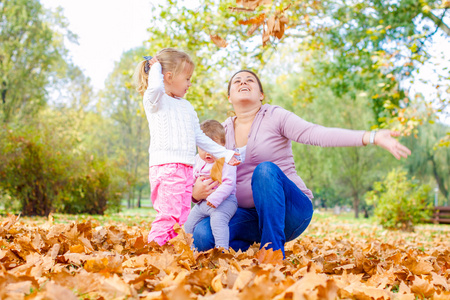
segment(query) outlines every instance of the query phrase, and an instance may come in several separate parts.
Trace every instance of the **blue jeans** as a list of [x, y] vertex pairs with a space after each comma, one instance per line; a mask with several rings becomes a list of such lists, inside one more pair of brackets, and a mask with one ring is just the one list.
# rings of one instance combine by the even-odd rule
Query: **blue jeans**
[[[237, 251], [239, 249], [245, 251], [255, 242], [261, 243], [261, 248], [268, 244], [267, 248], [271, 248], [275, 251], [281, 249], [284, 257], [284, 246], [285, 242], [295, 239], [306, 229], [310, 222], [313, 214], [313, 209], [311, 201], [281, 170], [278, 166], [271, 162], [263, 162], [255, 168], [252, 178], [252, 189], [255, 208], [238, 208], [235, 214], [231, 219], [229, 223], [230, 237], [230, 247]], [[209, 217], [197, 224], [193, 233], [195, 247], [200, 251], [205, 251], [214, 247], [214, 239], [211, 230]]]

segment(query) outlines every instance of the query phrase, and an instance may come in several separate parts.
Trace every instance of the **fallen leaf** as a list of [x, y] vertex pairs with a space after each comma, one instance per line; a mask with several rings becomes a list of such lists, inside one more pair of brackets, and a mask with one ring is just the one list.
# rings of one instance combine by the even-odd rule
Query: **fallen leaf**
[[281, 250], [278, 250], [274, 251], [271, 248], [267, 249], [264, 247], [257, 252], [255, 256], [259, 262], [259, 263], [264, 264], [274, 264], [272, 265], [281, 264], [283, 261], [283, 254]]

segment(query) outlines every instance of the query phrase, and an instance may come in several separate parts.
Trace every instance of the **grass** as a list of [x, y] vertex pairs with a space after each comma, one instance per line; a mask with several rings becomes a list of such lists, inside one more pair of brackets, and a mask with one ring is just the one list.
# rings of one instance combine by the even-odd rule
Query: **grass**
[[339, 214], [334, 214], [332, 208], [331, 210], [321, 209], [315, 209], [314, 214], [314, 218], [317, 220], [332, 220], [337, 223], [362, 224], [375, 224], [376, 222], [373, 216], [371, 216], [368, 218], [364, 218], [362, 213], [359, 214], [360, 217], [357, 220], [354, 216], [354, 212], [352, 211], [348, 212], [344, 211]]
[[353, 212], [336, 215], [329, 211], [316, 211], [314, 213], [313, 218], [309, 226], [302, 236], [309, 236], [315, 238], [332, 240], [353, 239], [357, 239], [369, 241], [376, 240], [386, 243], [397, 243], [410, 245], [422, 249], [431, 249], [435, 243], [450, 240], [450, 225], [440, 224], [418, 224], [415, 228], [415, 232], [407, 232], [387, 230], [377, 223], [374, 217], [366, 219], [361, 217], [358, 219], [354, 218]]
[[[140, 225], [144, 223], [149, 223], [153, 220], [156, 215], [156, 211], [152, 208], [136, 208], [134, 209], [124, 209], [120, 212], [107, 212], [103, 215], [95, 215], [79, 214], [75, 215], [67, 214], [62, 214], [56, 213], [51, 215], [54, 223], [67, 223], [75, 221], [79, 223], [89, 221], [95, 221], [102, 225], [112, 223], [122, 223], [131, 226]], [[43, 224], [49, 220], [45, 217], [39, 217], [35, 216], [31, 217], [22, 216], [21, 220], [27, 223], [33, 223], [38, 225]]]
[[[338, 237], [346, 238], [352, 235], [356, 234], [362, 238], [378, 238], [382, 240], [388, 237], [395, 235], [401, 236], [406, 240], [414, 241], [419, 234], [428, 242], [432, 242], [434, 238], [442, 233], [445, 235], [450, 233], [450, 225], [421, 224], [416, 226], [416, 233], [404, 233], [384, 230], [376, 221], [373, 217], [367, 219], [362, 217], [355, 219], [353, 212], [343, 212], [337, 215], [330, 211], [316, 209], [313, 216], [311, 223], [303, 235], [307, 235], [320, 238], [325, 237], [325, 234], [329, 234], [329, 231], [325, 231], [323, 226], [328, 227], [333, 227], [333, 233]], [[151, 207], [146, 207], [127, 209], [124, 206], [120, 212], [107, 211], [104, 215], [89, 215], [83, 214], [73, 215], [56, 213], [52, 215], [54, 223], [83, 222], [91, 220], [101, 225], [115, 223], [122, 223], [129, 226], [148, 226], [153, 220], [156, 215], [156, 211]], [[27, 223], [42, 224], [49, 220], [45, 217], [21, 217], [22, 221]]]

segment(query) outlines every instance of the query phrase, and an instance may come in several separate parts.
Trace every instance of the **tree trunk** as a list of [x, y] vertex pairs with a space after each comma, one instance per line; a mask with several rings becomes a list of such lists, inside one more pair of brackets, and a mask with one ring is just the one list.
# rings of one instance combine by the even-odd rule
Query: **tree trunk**
[[430, 159], [432, 163], [433, 167], [433, 172], [436, 182], [438, 183], [439, 189], [445, 197], [447, 200], [449, 196], [449, 192], [445, 185], [444, 179], [440, 176], [439, 176], [436, 163], [433, 156], [430, 156]]
[[141, 208], [141, 199], [143, 187], [143, 185], [141, 185], [139, 186], [138, 199], [138, 203], [137, 201], [138, 208]]
[[127, 207], [127, 209], [130, 209], [131, 207], [131, 194], [132, 193], [128, 192]]
[[7, 83], [3, 82], [3, 88], [1, 92], [2, 103], [5, 104], [6, 104], [6, 92], [7, 94], [6, 84]]
[[353, 195], [353, 206], [355, 214], [355, 218], [359, 218], [359, 208], [360, 200], [357, 192], [354, 192]]

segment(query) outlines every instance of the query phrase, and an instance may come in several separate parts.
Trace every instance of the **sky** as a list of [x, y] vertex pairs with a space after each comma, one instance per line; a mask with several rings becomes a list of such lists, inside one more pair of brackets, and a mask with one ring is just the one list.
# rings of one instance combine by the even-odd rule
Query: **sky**
[[[81, 68], [86, 75], [90, 77], [94, 90], [98, 91], [104, 87], [105, 80], [114, 67], [114, 63], [119, 61], [123, 52], [142, 45], [149, 37], [147, 30], [151, 24], [151, 6], [155, 6], [163, 0], [40, 0], [44, 7], [53, 9], [59, 6], [63, 8], [63, 13], [69, 23], [69, 29], [78, 36], [78, 45], [70, 43], [66, 44], [74, 63]], [[450, 60], [441, 54], [446, 50], [450, 49], [450, 39], [440, 34], [436, 34], [434, 38], [434, 44], [431, 51], [434, 58], [430, 61], [450, 68]], [[411, 94], [418, 92], [422, 93], [427, 97], [432, 97], [435, 90], [417, 80], [410, 87]], [[418, 79], [422, 78], [426, 79], [437, 78], [435, 66], [430, 63], [420, 69], [420, 73], [415, 77]], [[198, 5], [198, 1], [189, 0], [189, 4]], [[450, 117], [447, 115], [445, 122], [450, 122]]]
[[123, 52], [142, 45], [149, 36], [147, 30], [150, 26], [150, 17], [152, 5], [156, 5], [159, 0], [132, 0], [128, 1], [122, 0], [40, 0], [41, 4], [47, 8], [53, 9], [59, 6], [63, 8], [63, 14], [69, 22], [69, 29], [78, 36], [78, 45], [67, 42], [65, 46], [69, 49], [73, 62], [83, 70], [86, 75], [90, 77], [94, 90], [98, 91], [104, 87], [104, 82], [114, 66], [114, 62], [118, 62]]

